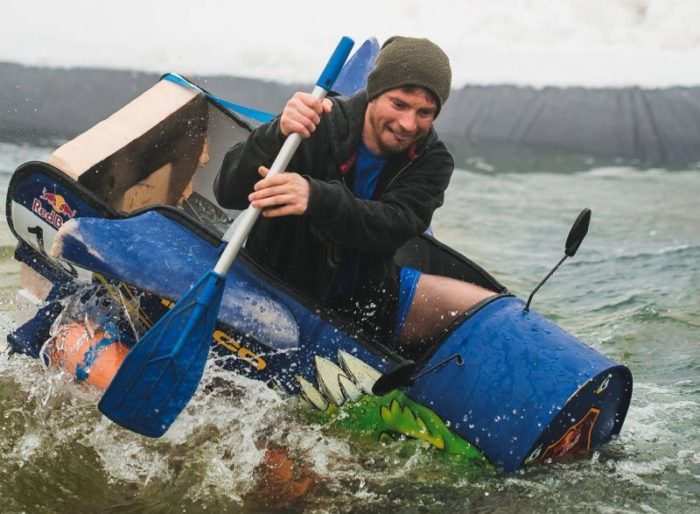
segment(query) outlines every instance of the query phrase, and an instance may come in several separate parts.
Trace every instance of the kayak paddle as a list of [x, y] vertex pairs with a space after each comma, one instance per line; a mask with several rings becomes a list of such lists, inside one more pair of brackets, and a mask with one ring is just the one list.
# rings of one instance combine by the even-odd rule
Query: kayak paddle
[[[261, 210], [249, 206], [236, 221], [231, 237], [214, 268], [202, 277], [144, 336], [130, 351], [99, 402], [99, 410], [116, 423], [135, 432], [152, 437], [159, 437], [166, 431], [194, 394], [203, 374], [222, 298], [226, 275], [259, 215]], [[311, 93], [316, 99], [322, 100], [333, 85], [354, 44], [350, 38], [342, 37]], [[271, 167], [268, 177], [284, 171], [303, 138], [294, 132], [288, 136]]]

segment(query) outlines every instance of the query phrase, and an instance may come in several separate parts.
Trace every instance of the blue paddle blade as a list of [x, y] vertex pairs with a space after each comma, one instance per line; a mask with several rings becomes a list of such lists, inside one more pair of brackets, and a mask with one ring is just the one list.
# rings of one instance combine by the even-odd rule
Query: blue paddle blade
[[203, 374], [226, 280], [211, 270], [158, 321], [130, 351], [103, 396], [99, 404], [100, 411], [115, 422], [132, 431], [151, 437], [159, 437], [163, 435], [193, 395]]

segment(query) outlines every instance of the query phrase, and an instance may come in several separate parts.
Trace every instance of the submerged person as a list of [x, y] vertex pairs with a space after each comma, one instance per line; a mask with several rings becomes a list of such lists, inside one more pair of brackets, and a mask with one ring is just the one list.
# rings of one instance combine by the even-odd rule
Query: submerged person
[[[473, 284], [397, 266], [393, 255], [405, 243], [429, 228], [433, 213], [442, 203], [454, 166], [453, 158], [435, 132], [433, 123], [450, 94], [451, 72], [448, 56], [430, 40], [395, 36], [386, 41], [368, 78], [367, 88], [351, 97], [317, 100], [307, 93], [295, 93], [276, 120], [259, 127], [227, 153], [214, 186], [217, 199], [224, 208], [243, 209], [250, 203], [263, 212], [245, 246], [255, 260], [297, 289], [354, 321], [368, 338], [413, 354], [445, 331], [456, 317], [496, 293]], [[304, 139], [286, 171], [268, 178], [269, 168], [288, 134], [299, 133]]]

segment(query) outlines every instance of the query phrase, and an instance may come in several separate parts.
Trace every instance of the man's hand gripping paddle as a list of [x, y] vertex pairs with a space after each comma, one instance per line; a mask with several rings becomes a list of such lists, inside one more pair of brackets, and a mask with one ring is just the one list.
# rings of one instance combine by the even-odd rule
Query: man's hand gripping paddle
[[[135, 432], [152, 437], [159, 437], [166, 431], [194, 394], [203, 374], [221, 302], [227, 272], [238, 254], [260, 213], [259, 209], [249, 206], [240, 216], [230, 239], [214, 268], [200, 279], [176, 304], [173, 309], [163, 316], [130, 351], [99, 403], [100, 411], [115, 422]], [[354, 44], [350, 38], [343, 37], [324, 69], [311, 94], [321, 101], [333, 85]], [[288, 136], [270, 169], [268, 177], [284, 171], [303, 138], [298, 134], [294, 133]]]

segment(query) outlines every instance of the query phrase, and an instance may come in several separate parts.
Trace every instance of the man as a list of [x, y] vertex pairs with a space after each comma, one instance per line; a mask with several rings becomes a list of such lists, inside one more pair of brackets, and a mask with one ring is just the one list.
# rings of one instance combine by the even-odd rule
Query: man
[[[433, 122], [450, 93], [451, 71], [448, 58], [438, 46], [428, 40], [396, 36], [386, 42], [368, 79], [367, 89], [348, 99], [338, 98], [317, 101], [308, 94], [296, 93], [287, 103], [279, 119], [258, 128], [227, 153], [214, 187], [217, 198], [223, 207], [242, 209], [250, 203], [263, 213], [246, 244], [254, 259], [291, 285], [357, 323], [367, 338], [401, 349], [421, 348], [447, 328], [456, 316], [495, 293], [471, 284], [400, 268], [392, 260], [397, 249], [429, 227], [434, 210], [441, 205], [454, 167], [453, 159], [433, 129]], [[286, 137], [295, 131], [305, 138], [286, 172], [267, 178], [269, 167]]]

